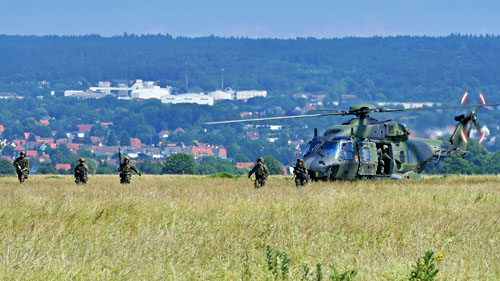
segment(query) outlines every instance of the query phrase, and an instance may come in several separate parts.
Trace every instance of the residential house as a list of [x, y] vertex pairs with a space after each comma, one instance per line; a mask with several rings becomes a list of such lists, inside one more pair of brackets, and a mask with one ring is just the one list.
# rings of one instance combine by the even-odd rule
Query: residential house
[[236, 164], [236, 168], [240, 168], [238, 169], [245, 168], [249, 168], [253, 167], [254, 163], [252, 162], [237, 162]]
[[77, 125], [78, 131], [84, 133], [90, 133], [93, 126], [92, 124], [80, 124], [82, 125]]
[[62, 170], [60, 169], [67, 171], [71, 169], [71, 165], [69, 164], [56, 164], [55, 169], [58, 170]]

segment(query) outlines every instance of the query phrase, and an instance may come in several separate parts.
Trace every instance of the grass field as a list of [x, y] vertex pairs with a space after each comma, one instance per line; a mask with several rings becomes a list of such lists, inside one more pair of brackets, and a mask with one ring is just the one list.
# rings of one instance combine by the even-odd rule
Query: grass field
[[339, 270], [356, 269], [358, 273], [354, 280], [406, 280], [416, 259], [429, 249], [445, 256], [439, 264], [438, 280], [500, 280], [500, 176], [429, 178], [416, 181], [365, 181], [312, 184], [302, 189], [295, 188], [290, 178], [272, 176], [265, 189], [255, 190], [247, 178], [226, 179], [190, 176], [134, 176], [131, 185], [119, 185], [117, 176], [92, 176], [87, 186], [76, 186], [69, 176], [32, 176], [21, 186], [15, 177], [0, 177], [0, 280], [270, 280], [274, 278], [266, 264], [266, 245], [286, 253], [291, 258], [289, 280], [300, 280], [303, 275], [303, 263], [309, 264], [313, 272], [317, 263], [321, 263], [325, 271], [323, 280], [328, 280], [328, 266], [334, 263]]

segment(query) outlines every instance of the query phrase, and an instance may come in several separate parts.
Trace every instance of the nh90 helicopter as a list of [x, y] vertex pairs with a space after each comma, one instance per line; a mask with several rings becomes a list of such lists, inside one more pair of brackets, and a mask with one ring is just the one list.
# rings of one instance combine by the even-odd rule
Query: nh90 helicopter
[[[461, 101], [462, 105], [404, 109], [394, 109], [378, 108], [370, 104], [360, 104], [351, 106], [348, 111], [333, 111], [329, 113], [289, 116], [235, 120], [203, 123], [208, 125], [299, 118], [319, 117], [337, 115], [343, 116], [352, 115], [356, 117], [339, 125], [333, 126], [326, 130], [323, 136], [319, 136], [315, 128], [313, 137], [308, 143], [303, 154], [304, 162], [312, 180], [343, 180], [389, 178], [419, 178], [421, 173], [430, 162], [435, 162], [442, 158], [463, 158], [466, 154], [466, 148], [473, 125], [481, 132], [479, 139], [481, 143], [485, 140], [486, 135], [477, 121], [477, 115], [480, 108], [487, 106], [496, 106], [500, 104], [486, 104], [484, 94], [480, 93], [479, 97], [480, 103], [473, 105], [466, 105], [468, 98], [468, 93], [464, 91]], [[468, 112], [454, 117], [457, 124], [453, 134], [448, 141], [410, 137], [410, 132], [405, 125], [391, 120], [379, 121], [368, 115], [372, 113], [384, 113], [428, 110], [451, 109], [456, 108], [467, 108]], [[470, 108], [475, 108], [474, 112]]]

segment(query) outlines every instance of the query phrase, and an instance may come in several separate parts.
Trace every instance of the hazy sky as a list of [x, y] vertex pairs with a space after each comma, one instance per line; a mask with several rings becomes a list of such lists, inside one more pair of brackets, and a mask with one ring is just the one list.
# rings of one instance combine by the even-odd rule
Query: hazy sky
[[119, 0], [0, 0], [0, 34], [44, 35], [48, 34], [67, 35], [98, 34], [105, 36], [119, 35], [125, 32], [139, 34], [158, 33], [194, 37], [212, 35], [227, 37], [232, 36], [291, 38], [312, 36], [323, 38], [353, 36], [424, 35], [439, 36], [453, 33], [470, 34], [500, 34], [500, 1], [470, 0], [392, 0], [342, 0], [204, 0], [145, 0], [139, 1]]

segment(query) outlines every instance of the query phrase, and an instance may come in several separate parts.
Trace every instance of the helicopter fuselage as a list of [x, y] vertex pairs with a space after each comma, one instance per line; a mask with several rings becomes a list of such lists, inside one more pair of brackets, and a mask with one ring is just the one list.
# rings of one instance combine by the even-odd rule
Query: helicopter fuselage
[[[321, 136], [315, 136], [309, 142], [303, 154], [303, 158], [312, 180], [344, 180], [397, 177], [402, 178], [417, 178], [430, 161], [437, 161], [442, 157], [452, 157], [457, 154], [451, 143], [446, 141], [409, 137], [409, 132], [404, 125], [390, 120], [384, 121], [378, 121], [367, 116], [364, 118], [355, 118], [341, 125], [331, 127]], [[381, 157], [383, 153], [389, 157]]]

